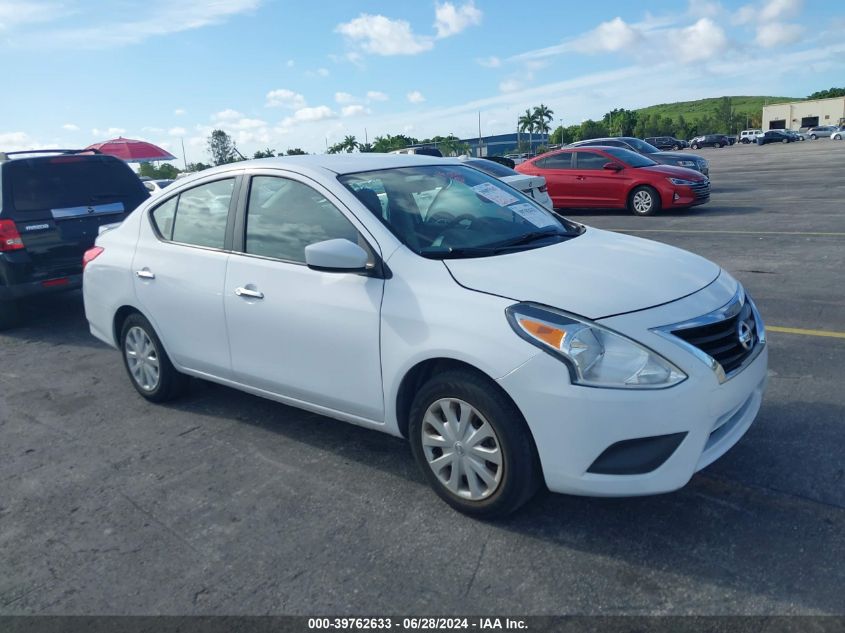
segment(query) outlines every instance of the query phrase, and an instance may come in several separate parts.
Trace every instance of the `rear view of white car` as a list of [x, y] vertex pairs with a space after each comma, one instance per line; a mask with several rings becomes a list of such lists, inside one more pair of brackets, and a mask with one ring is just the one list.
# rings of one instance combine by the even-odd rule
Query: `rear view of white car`
[[766, 383], [767, 347], [763, 323], [744, 287], [714, 263], [667, 245], [585, 227], [555, 215], [529, 197], [461, 161], [410, 155], [348, 155], [281, 158], [223, 166], [174, 183], [98, 239], [85, 258], [84, 302], [92, 334], [119, 350], [133, 386], [146, 399], [158, 403], [182, 394], [191, 375], [410, 440], [413, 455], [436, 493], [459, 511], [484, 518], [518, 509], [543, 483], [554, 492], [601, 496], [653, 494], [675, 490], [737, 443], [757, 416]]
[[520, 173], [506, 166], [487, 159], [462, 157], [460, 160], [465, 164], [484, 172], [508, 184], [539, 203], [549, 210], [553, 209], [553, 204], [548, 192], [546, 180], [543, 176], [530, 175]]

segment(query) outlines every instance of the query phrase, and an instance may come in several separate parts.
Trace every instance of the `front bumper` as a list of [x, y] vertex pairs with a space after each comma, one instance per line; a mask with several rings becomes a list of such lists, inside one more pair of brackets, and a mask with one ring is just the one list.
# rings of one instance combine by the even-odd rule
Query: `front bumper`
[[[720, 383], [711, 368], [672, 342], [646, 336], [639, 339], [683, 369], [689, 378], [674, 387], [658, 390], [601, 389], [572, 385], [565, 363], [543, 352], [498, 381], [521, 410], [533, 435], [547, 486], [553, 492], [594, 496], [631, 496], [664, 493], [683, 487], [696, 472], [716, 460], [738, 442], [748, 429], [759, 411], [767, 380], [768, 349], [765, 345], [753, 361], [729, 380]], [[606, 474], [627, 471], [605, 467], [600, 459], [615, 445], [649, 437], [663, 443], [665, 453], [647, 469], [628, 469], [632, 474]], [[675, 308], [652, 310], [660, 321]], [[624, 316], [606, 320], [607, 324], [624, 320]], [[675, 443], [663, 441], [668, 435], [677, 438]]]

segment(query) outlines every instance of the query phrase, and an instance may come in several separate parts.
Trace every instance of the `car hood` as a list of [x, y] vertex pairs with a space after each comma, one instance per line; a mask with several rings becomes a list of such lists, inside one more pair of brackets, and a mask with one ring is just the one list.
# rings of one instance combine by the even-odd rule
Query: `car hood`
[[536, 302], [594, 319], [640, 310], [667, 303], [689, 295], [712, 283], [720, 274], [720, 266], [697, 255], [657, 242], [591, 228], [587, 228], [581, 236], [554, 245], [491, 257], [443, 260], [456, 282], [469, 289], [521, 301]]
[[657, 152], [646, 156], [657, 162], [673, 162], [679, 160], [690, 160], [698, 162], [704, 162], [704, 160], [701, 156], [685, 152], [684, 153], [678, 152]]
[[708, 179], [698, 171], [691, 168], [683, 167], [672, 165], [659, 164], [641, 168], [642, 169], [646, 169], [651, 172], [656, 172], [664, 175], [668, 177], [682, 178], [697, 181], [704, 181]]

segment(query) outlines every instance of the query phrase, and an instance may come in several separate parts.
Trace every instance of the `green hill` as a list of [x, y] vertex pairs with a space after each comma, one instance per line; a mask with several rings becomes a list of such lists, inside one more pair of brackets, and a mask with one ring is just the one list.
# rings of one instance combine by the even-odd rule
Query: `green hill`
[[[717, 118], [719, 104], [722, 97], [717, 97], [688, 101], [654, 105], [636, 110], [639, 115], [658, 115], [662, 117], [669, 117], [675, 120], [678, 116], [682, 116], [688, 121], [695, 121], [705, 117]], [[729, 96], [736, 118], [755, 115], [760, 116], [763, 106], [769, 104], [802, 100], [802, 98], [765, 96]]]

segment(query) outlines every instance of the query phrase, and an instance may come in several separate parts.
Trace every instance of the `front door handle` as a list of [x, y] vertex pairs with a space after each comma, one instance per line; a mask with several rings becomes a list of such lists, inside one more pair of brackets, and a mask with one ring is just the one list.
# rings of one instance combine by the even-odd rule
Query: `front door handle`
[[262, 292], [244, 287], [237, 287], [234, 292], [237, 296], [242, 297], [254, 299], [263, 299], [264, 295]]
[[155, 274], [147, 268], [142, 268], [144, 269], [139, 270], [135, 273], [138, 278], [144, 279], [148, 279], [150, 280], [155, 279]]
[[576, 180], [577, 180], [581, 181], [586, 179], [586, 177], [584, 176], [576, 176]]

